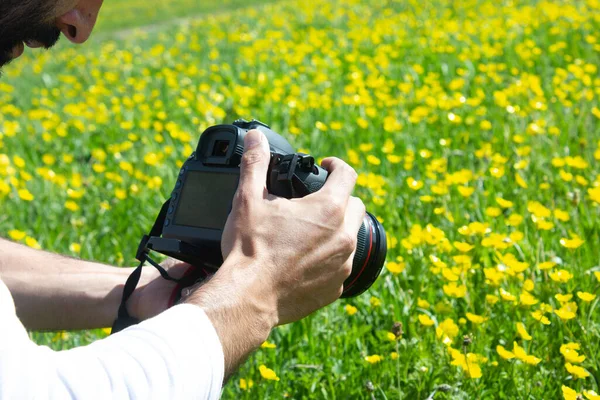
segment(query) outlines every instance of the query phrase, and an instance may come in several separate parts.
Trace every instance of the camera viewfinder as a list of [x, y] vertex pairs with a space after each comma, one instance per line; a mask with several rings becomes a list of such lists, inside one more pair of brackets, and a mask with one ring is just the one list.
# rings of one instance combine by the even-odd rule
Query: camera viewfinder
[[229, 140], [216, 140], [214, 144], [212, 155], [213, 156], [219, 157], [223, 157], [227, 155], [227, 153], [229, 146]]

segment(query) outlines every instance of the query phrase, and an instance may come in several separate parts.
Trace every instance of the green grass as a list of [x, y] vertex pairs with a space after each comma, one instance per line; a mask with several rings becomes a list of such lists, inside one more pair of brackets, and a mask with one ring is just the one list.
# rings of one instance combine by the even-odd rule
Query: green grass
[[[190, 154], [204, 128], [240, 117], [261, 119], [283, 134], [295, 147], [319, 156], [335, 155], [346, 159], [361, 173], [356, 193], [383, 222], [389, 238], [388, 265], [372, 289], [358, 298], [340, 301], [300, 322], [276, 329], [269, 340], [277, 347], [259, 349], [225, 387], [224, 398], [290, 398], [521, 399], [560, 399], [564, 387], [600, 392], [600, 323], [597, 298], [587, 302], [588, 294], [599, 294], [600, 226], [600, 152], [599, 5], [593, 1], [485, 1], [450, 2], [319, 0], [310, 2], [293, 1], [207, 15], [183, 25], [169, 25], [114, 41], [98, 40], [85, 47], [61, 46], [54, 52], [27, 56], [7, 69], [0, 85], [0, 200], [6, 212], [0, 219], [1, 231], [20, 230], [47, 250], [130, 267], [140, 237], [148, 230], [159, 207], [172, 188], [181, 162]], [[103, 331], [68, 334], [32, 334], [37, 342], [64, 349], [104, 336]], [[585, 360], [572, 363], [588, 372], [567, 371], [564, 344], [576, 343]], [[260, 364], [273, 369], [280, 381], [261, 378]], [[403, 334], [399, 340], [389, 340], [394, 322], [402, 322]], [[517, 358], [503, 359], [497, 346], [516, 352]], [[26, 188], [35, 199], [25, 202], [17, 190]], [[242, 390], [240, 379], [253, 380], [253, 387]], [[82, 244], [79, 255], [69, 250], [72, 243]], [[65, 207], [67, 200], [79, 205], [75, 212]], [[345, 306], [357, 307], [351, 316]], [[551, 324], [542, 324], [540, 312]]]
[[174, 19], [196, 17], [203, 14], [228, 11], [265, 3], [274, 0], [229, 0], [217, 1], [211, 0], [207, 1], [201, 0], [106, 0], [103, 4], [95, 32], [110, 33], [116, 30], [129, 29], [151, 25], [173, 22]]

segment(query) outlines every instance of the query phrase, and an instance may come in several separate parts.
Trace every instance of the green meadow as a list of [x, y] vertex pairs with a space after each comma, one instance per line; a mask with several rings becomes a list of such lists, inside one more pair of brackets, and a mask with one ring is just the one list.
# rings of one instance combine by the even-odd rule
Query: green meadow
[[[598, 312], [600, 281], [600, 1], [383, 0], [245, 1], [105, 1], [96, 35], [81, 47], [62, 42], [50, 52], [31, 51], [5, 69], [0, 84], [0, 234], [31, 247], [132, 268], [136, 248], [174, 184], [177, 173], [206, 127], [240, 118], [256, 118], [271, 125], [298, 149], [320, 158], [332, 155], [345, 159], [360, 173], [355, 193], [382, 222], [388, 235], [387, 264], [375, 285], [360, 297], [339, 301], [300, 322], [275, 329], [268, 340], [225, 385], [223, 398], [362, 399], [597, 399], [600, 392], [600, 320]], [[66, 350], [105, 337], [107, 330], [30, 333], [35, 342]]]

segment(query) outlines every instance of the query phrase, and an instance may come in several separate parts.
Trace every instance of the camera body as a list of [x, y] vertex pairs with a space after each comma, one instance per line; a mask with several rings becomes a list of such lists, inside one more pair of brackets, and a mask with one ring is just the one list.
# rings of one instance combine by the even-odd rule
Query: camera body
[[[266, 137], [270, 145], [271, 159], [266, 181], [269, 192], [280, 197], [291, 198], [301, 197], [317, 191], [324, 185], [328, 175], [326, 170], [316, 165], [313, 157], [295, 151], [284, 138], [259, 121], [236, 120], [232, 125], [219, 125], [208, 128], [203, 132], [196, 150], [186, 161], [182, 167], [170, 199], [162, 209], [156, 224], [163, 219], [161, 228], [147, 236], [142, 240], [138, 254], [152, 250], [194, 265], [214, 270], [222, 266], [221, 240], [223, 231], [239, 181], [241, 159], [243, 154], [245, 134], [252, 129], [259, 129]], [[375, 217], [368, 213], [359, 233], [352, 275], [347, 280], [343, 297], [356, 296], [371, 286], [381, 271], [387, 250], [385, 232]]]

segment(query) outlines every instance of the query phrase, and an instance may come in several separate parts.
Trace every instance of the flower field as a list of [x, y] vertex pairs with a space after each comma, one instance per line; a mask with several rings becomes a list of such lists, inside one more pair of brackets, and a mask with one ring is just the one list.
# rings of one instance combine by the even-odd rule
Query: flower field
[[[360, 173], [356, 193], [382, 222], [389, 236], [386, 268], [373, 288], [358, 298], [339, 301], [302, 322], [278, 328], [224, 388], [224, 398], [431, 399], [599, 399], [600, 387], [600, 72], [600, 1], [384, 0], [292, 0], [222, 12], [167, 26], [76, 47], [63, 43], [54, 51], [30, 54], [6, 68], [0, 82], [0, 235], [54, 252], [131, 267], [140, 237], [149, 229], [181, 166], [206, 127], [243, 117], [260, 119], [285, 136], [296, 148], [320, 157], [333, 155], [346, 159]], [[62, 349], [89, 342], [107, 334], [100, 331], [32, 335], [38, 342]]]

